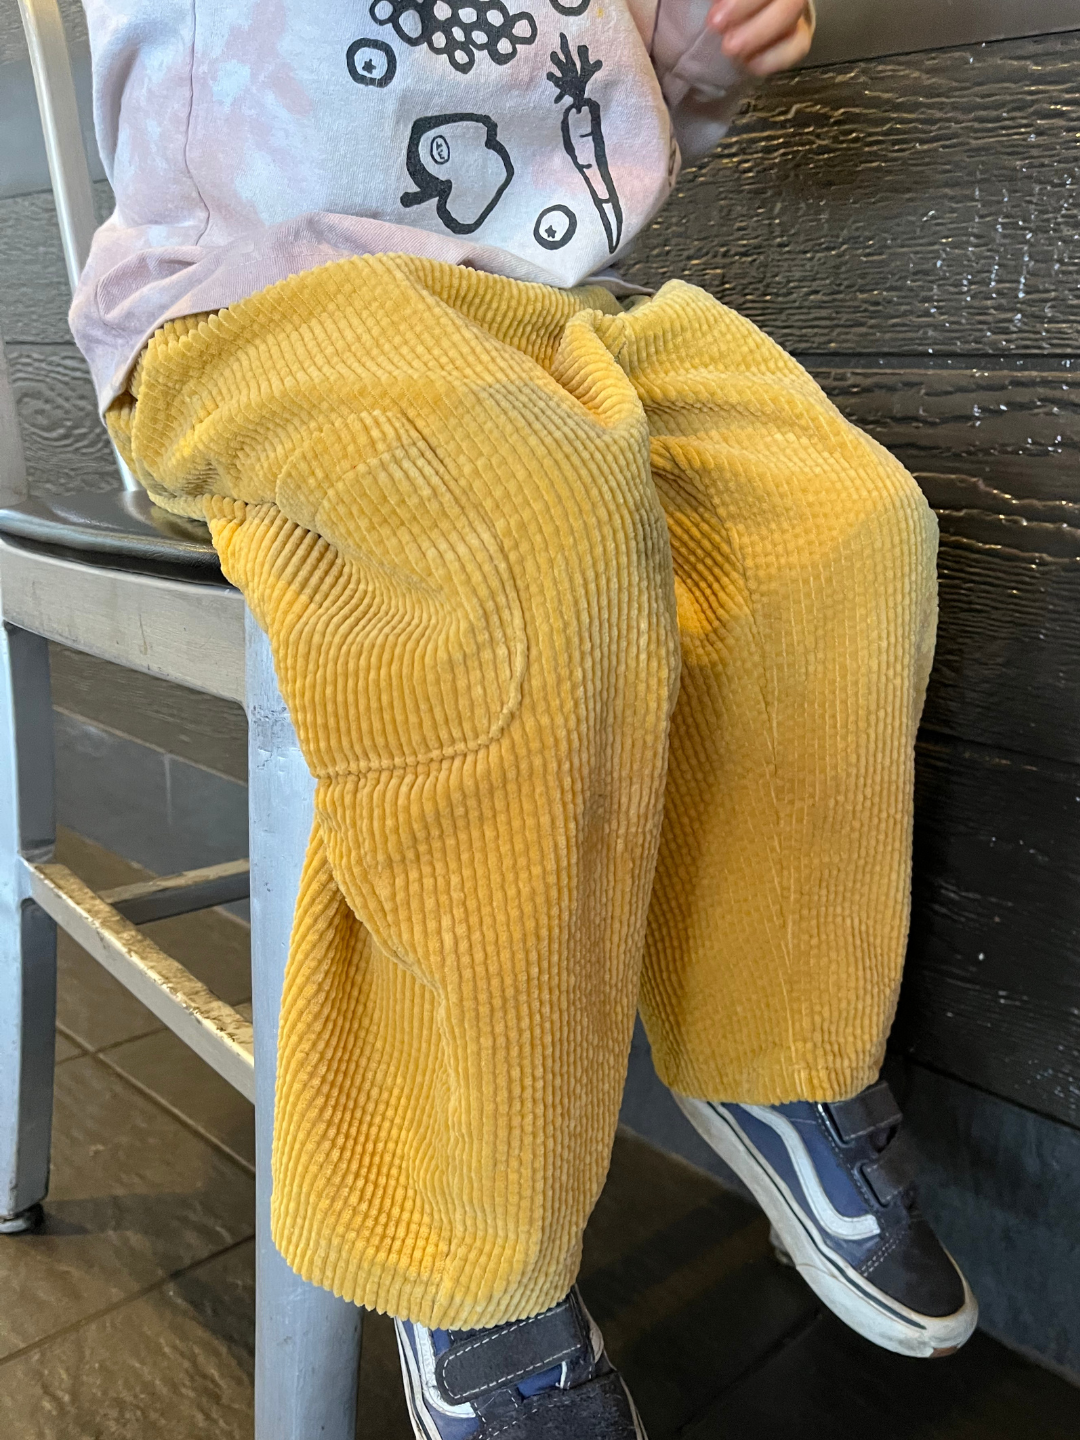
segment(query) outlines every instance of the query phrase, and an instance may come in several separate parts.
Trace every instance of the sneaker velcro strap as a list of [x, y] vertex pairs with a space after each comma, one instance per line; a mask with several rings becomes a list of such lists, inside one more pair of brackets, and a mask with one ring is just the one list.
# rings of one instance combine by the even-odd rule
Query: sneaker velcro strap
[[913, 1184], [917, 1177], [917, 1165], [918, 1159], [914, 1144], [906, 1132], [901, 1132], [889, 1144], [876, 1161], [863, 1164], [860, 1168], [865, 1179], [882, 1205], [888, 1205], [892, 1199]]
[[881, 1080], [850, 1099], [836, 1102], [828, 1102], [827, 1108], [836, 1126], [842, 1140], [846, 1143], [868, 1134], [877, 1129], [900, 1124], [903, 1117], [887, 1083]]
[[589, 1345], [588, 1329], [571, 1296], [538, 1316], [490, 1329], [463, 1333], [437, 1358], [435, 1369], [437, 1386], [445, 1399], [455, 1404], [473, 1400], [512, 1384], [516, 1384], [581, 1356]]
[[482, 1440], [640, 1440], [641, 1431], [635, 1421], [635, 1412], [619, 1373], [613, 1370], [602, 1376], [565, 1390], [554, 1388], [525, 1399], [517, 1411], [495, 1423], [485, 1424], [481, 1432]]

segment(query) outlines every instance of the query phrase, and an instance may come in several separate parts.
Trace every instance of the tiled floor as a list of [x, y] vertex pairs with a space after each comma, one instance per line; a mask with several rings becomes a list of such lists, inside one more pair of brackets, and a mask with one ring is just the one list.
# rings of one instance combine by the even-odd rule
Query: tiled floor
[[[251, 1435], [252, 1313], [251, 1109], [81, 952], [66, 944], [62, 954], [53, 1183], [42, 1233], [0, 1239], [0, 1435], [5, 1440], [247, 1440]], [[796, 1276], [773, 1260], [761, 1214], [700, 1173], [624, 1134], [617, 1143], [609, 1183], [588, 1228], [582, 1288], [638, 1401], [653, 1440], [1031, 1440], [1071, 1440], [1080, 1433], [1080, 1391], [979, 1335], [950, 1361], [906, 1361], [868, 1346], [823, 1312]], [[234, 1004], [246, 999], [246, 931], [226, 916], [211, 914], [160, 923], [170, 949]], [[366, 1324], [358, 1434], [365, 1440], [410, 1440], [389, 1322], [372, 1316]], [[136, 877], [135, 867], [68, 835], [62, 858], [99, 888]]]

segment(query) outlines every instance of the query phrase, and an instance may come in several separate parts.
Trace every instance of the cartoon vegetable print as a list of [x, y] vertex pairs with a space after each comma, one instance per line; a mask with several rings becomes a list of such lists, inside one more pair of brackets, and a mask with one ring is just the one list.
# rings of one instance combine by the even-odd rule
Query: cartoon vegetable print
[[622, 208], [607, 162], [599, 102], [586, 97], [586, 89], [593, 76], [602, 68], [603, 62], [590, 60], [587, 45], [578, 45], [575, 63], [566, 34], [560, 34], [561, 52], [551, 51], [550, 57], [556, 73], [548, 72], [547, 77], [556, 88], [555, 104], [569, 98], [572, 102], [562, 114], [562, 130], [564, 148], [584, 181], [603, 225], [609, 250], [613, 254], [619, 247], [623, 224]]

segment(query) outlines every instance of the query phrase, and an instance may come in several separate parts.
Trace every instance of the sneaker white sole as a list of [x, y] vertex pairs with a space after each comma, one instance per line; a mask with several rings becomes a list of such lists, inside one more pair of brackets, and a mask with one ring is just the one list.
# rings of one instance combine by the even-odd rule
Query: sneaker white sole
[[880, 1347], [908, 1356], [931, 1359], [952, 1353], [969, 1339], [977, 1324], [979, 1306], [958, 1266], [964, 1290], [964, 1304], [949, 1317], [922, 1316], [876, 1288], [841, 1257], [828, 1250], [784, 1181], [731, 1117], [719, 1113], [707, 1102], [673, 1093], [674, 1098], [697, 1132], [748, 1187], [769, 1219], [791, 1263], [823, 1303], [854, 1330]]

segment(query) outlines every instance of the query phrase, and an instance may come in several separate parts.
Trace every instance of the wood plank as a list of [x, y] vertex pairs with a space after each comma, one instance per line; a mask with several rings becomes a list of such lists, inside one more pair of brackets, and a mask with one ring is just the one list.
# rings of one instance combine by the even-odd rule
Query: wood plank
[[0, 504], [9, 505], [26, 498], [28, 484], [25, 454], [18, 420], [15, 396], [11, 383], [9, 366], [0, 333]]
[[[51, 180], [30, 61], [0, 63], [0, 198], [51, 190]], [[93, 181], [102, 180], [105, 174], [94, 135], [91, 59], [88, 48], [72, 51], [70, 56], [83, 137]]]
[[1041, 34], [1079, 28], [1075, 0], [908, 0], [903, 6], [883, 6], [880, 0], [816, 0], [817, 27], [806, 65], [824, 65], [841, 61]]
[[118, 489], [121, 483], [107, 433], [98, 413], [96, 398], [88, 367], [73, 342], [44, 346], [12, 344], [6, 347], [32, 494], [67, 494]]
[[940, 519], [942, 538], [939, 560], [941, 615], [937, 655], [923, 724], [930, 729], [990, 745], [1080, 763], [1080, 388], [1071, 369], [907, 368], [892, 358], [878, 366], [814, 367], [814, 374], [841, 410], [912, 468]]
[[[0, 7], [0, 64], [27, 58], [27, 50], [17, 3], [13, 0], [4, 0]], [[58, 0], [68, 45], [74, 48], [88, 48], [88, 36], [85, 16], [80, 0]]]
[[[71, 302], [52, 193], [43, 192], [0, 200], [0, 320], [7, 345], [71, 343], [66, 314]], [[113, 208], [112, 191], [103, 180], [93, 187], [99, 221], [105, 219]]]
[[878, 352], [893, 354], [1080, 353], [1080, 150], [1080, 91], [1074, 82], [1080, 55], [1080, 34], [1072, 33], [803, 71], [770, 83], [713, 156], [680, 177], [673, 200], [641, 238], [625, 272], [651, 286], [675, 275], [702, 285], [797, 353]]
[[244, 603], [238, 591], [222, 586], [191, 584], [76, 564], [0, 544], [0, 583], [5, 620], [63, 645], [242, 704], [245, 692]]
[[919, 744], [912, 927], [907, 966], [893, 1043], [914, 1059], [1058, 1119], [1080, 1126], [1080, 768], [924, 735]]
[[250, 867], [247, 858], [190, 870], [100, 892], [100, 897], [126, 919], [137, 925], [207, 909], [250, 898]]
[[[1080, 524], [1080, 360], [1006, 360], [994, 366], [961, 359], [937, 362], [890, 356], [871, 359], [857, 356], [842, 365], [823, 357], [803, 357], [808, 369], [845, 416], [884, 445], [914, 473], [960, 474], [975, 478], [1023, 503], [1010, 506], [1011, 513], [1051, 522], [1057, 519]], [[966, 502], [997, 511], [997, 495], [978, 502], [973, 495]], [[1041, 507], [1028, 502], [1039, 500], [1068, 503]]]
[[1039, 756], [1080, 763], [1080, 529], [1066, 531], [1074, 552], [1070, 558], [1017, 548], [1009, 542], [1021, 537], [1034, 544], [1032, 529], [1050, 530], [1053, 542], [1060, 543], [1062, 527], [1027, 527], [1027, 534], [1017, 537], [1007, 519], [978, 512], [938, 512], [942, 527], [939, 567], [940, 622], [937, 651], [923, 719], [923, 728]]

